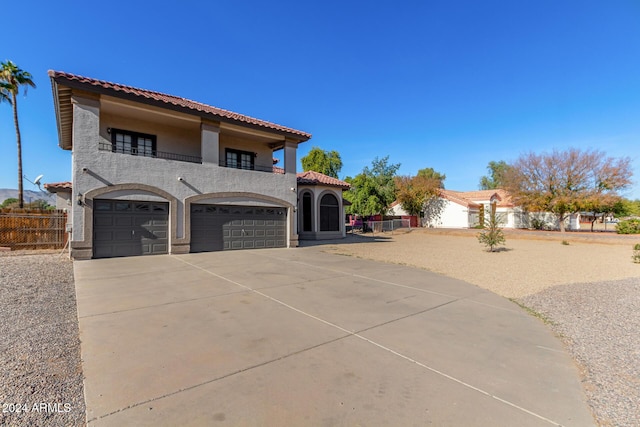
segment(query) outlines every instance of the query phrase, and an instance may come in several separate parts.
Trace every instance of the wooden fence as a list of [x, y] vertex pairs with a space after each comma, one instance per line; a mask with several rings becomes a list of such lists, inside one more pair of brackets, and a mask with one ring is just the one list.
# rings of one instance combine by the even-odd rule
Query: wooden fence
[[9, 210], [0, 210], [0, 247], [7, 247], [12, 250], [27, 249], [59, 249], [65, 246], [68, 235], [66, 232], [66, 212], [58, 210], [18, 209], [11, 209]]

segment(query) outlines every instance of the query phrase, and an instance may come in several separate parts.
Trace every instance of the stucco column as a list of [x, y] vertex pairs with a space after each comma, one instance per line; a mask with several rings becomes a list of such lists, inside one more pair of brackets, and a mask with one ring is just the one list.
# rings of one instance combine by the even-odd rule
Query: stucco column
[[82, 172], [82, 168], [87, 166], [85, 160], [95, 158], [98, 151], [100, 137], [99, 133], [100, 121], [100, 101], [98, 97], [93, 98], [73, 95], [71, 100], [73, 107], [73, 120], [72, 139], [73, 145], [71, 213], [72, 232], [70, 245], [72, 257], [79, 259], [92, 257], [92, 238], [91, 233], [85, 233], [86, 228], [85, 217], [92, 218], [90, 206], [81, 206], [74, 202], [80, 193], [84, 194], [91, 189], [92, 183], [90, 177]]
[[220, 128], [214, 124], [202, 122], [201, 127], [201, 155], [203, 163], [212, 163], [218, 165], [219, 163], [219, 138]]
[[284, 164], [285, 174], [291, 174], [295, 175], [297, 171], [297, 159], [296, 157], [297, 143], [286, 139], [284, 146]]

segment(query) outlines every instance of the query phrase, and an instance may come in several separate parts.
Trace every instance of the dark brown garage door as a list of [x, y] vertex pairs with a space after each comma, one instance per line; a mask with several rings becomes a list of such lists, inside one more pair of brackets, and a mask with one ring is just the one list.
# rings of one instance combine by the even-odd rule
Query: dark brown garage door
[[191, 252], [200, 252], [226, 250], [286, 247], [286, 208], [213, 205], [204, 205], [192, 204], [191, 209]]
[[94, 200], [93, 251], [94, 258], [102, 258], [139, 255], [162, 254], [168, 253], [168, 217], [169, 207], [168, 203], [133, 201], [105, 200]]

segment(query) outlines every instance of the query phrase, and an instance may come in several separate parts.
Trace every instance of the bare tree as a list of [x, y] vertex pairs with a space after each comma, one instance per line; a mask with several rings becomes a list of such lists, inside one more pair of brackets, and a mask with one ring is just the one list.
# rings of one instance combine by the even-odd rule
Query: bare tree
[[545, 211], [553, 213], [557, 218], [561, 232], [565, 231], [564, 221], [571, 215], [600, 203], [608, 205], [620, 198], [618, 192], [631, 184], [632, 171], [630, 158], [613, 158], [598, 150], [583, 150], [572, 148], [565, 151], [554, 150], [550, 153], [537, 154], [532, 152], [523, 155], [512, 164], [506, 176], [505, 185], [515, 204], [531, 211]]

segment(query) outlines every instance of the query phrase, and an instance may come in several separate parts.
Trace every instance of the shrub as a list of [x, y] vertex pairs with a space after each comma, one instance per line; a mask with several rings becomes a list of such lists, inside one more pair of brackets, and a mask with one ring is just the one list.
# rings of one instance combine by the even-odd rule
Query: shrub
[[633, 248], [633, 254], [632, 258], [634, 263], [640, 263], [640, 244], [636, 244]]
[[570, 245], [570, 243], [566, 240], [562, 240], [562, 245]]
[[627, 220], [621, 221], [617, 224], [616, 231], [619, 234], [640, 234], [640, 219], [631, 219]]
[[533, 218], [532, 220], [531, 218], [531, 227], [536, 230], [543, 230], [547, 229], [547, 225], [545, 221], [537, 218]]

